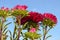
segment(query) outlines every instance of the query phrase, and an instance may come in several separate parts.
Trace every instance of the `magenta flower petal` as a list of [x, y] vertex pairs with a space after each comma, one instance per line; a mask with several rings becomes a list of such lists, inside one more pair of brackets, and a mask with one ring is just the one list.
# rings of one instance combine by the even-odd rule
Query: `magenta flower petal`
[[37, 23], [43, 20], [43, 15], [41, 13], [35, 12], [29, 12], [29, 13], [31, 20]]
[[36, 32], [36, 29], [35, 28], [31, 28], [29, 32], [33, 32], [32, 33]]
[[11, 9], [16, 10], [14, 9], [22, 10], [26, 10], [27, 8], [27, 6], [25, 5], [17, 5], [13, 8]]

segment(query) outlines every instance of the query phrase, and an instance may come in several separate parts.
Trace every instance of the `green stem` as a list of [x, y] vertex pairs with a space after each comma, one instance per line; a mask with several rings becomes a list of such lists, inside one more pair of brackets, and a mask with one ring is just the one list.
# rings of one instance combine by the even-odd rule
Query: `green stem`
[[2, 24], [4, 23], [1, 23], [0, 26], [0, 40], [2, 40]]
[[33, 40], [34, 40], [34, 38], [30, 39]]
[[43, 40], [46, 40], [47, 29], [47, 25], [44, 29], [43, 27], [43, 32], [44, 30], [43, 35]]
[[5, 18], [3, 17], [1, 17], [0, 24], [0, 40], [4, 40], [2, 36], [3, 32], [2, 34], [3, 26], [4, 21], [5, 23]]
[[2, 30], [0, 30], [0, 40], [2, 39]]
[[19, 40], [20, 36], [20, 32], [21, 32], [20, 28], [21, 24], [21, 16], [20, 14], [18, 21], [19, 28], [18, 29], [18, 39], [16, 40]]

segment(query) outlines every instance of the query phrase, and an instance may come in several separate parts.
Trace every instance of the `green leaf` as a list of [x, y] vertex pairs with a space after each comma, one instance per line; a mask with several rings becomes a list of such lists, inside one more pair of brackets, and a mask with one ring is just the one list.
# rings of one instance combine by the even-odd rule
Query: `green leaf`
[[23, 40], [28, 40], [28, 38], [24, 38]]
[[13, 40], [12, 34], [10, 30], [8, 30], [10, 34], [10, 40]]
[[7, 34], [8, 30], [5, 32], [3, 33], [6, 34]]
[[27, 21], [23, 26], [23, 27], [21, 28], [26, 29], [26, 27], [28, 23]]
[[13, 34], [13, 38], [14, 38], [16, 33], [17, 27], [15, 26]]
[[5, 33], [5, 31], [6, 31], [8, 27], [7, 26], [13, 22], [10, 22], [8, 23], [7, 24], [3, 26], [3, 28], [2, 32]]
[[10, 22], [8, 23], [3, 27], [5, 27], [12, 23], [13, 22]]
[[8, 27], [5, 27], [3, 30], [3, 34], [7, 29]]
[[15, 35], [17, 36], [13, 39], [16, 40], [18, 39], [18, 34]]
[[52, 35], [50, 35], [46, 37], [46, 39], [50, 38]]

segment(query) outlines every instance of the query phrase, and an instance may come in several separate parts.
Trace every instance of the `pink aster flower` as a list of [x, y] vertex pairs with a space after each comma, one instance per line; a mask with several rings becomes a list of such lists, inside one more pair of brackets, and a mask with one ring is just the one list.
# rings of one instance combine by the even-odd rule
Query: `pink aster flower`
[[5, 8], [3, 7], [0, 8], [3, 10], [5, 10]]
[[33, 32], [32, 33], [36, 32], [36, 29], [35, 28], [31, 28], [29, 32]]
[[10, 8], [1, 7], [1, 11], [2, 10], [8, 11], [9, 9]]
[[25, 5], [17, 5], [13, 8], [11, 9], [13, 10], [17, 9], [20, 10], [26, 10], [27, 8], [27, 6]]

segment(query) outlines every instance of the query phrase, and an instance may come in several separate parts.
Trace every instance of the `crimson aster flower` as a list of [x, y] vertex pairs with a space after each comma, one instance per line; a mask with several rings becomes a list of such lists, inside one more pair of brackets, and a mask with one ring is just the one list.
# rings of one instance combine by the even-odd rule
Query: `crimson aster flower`
[[[21, 23], [22, 25], [26, 23], [27, 22], [29, 23], [26, 25], [29, 25], [29, 28], [32, 27], [37, 29], [38, 27], [38, 22], [42, 22], [43, 20], [43, 15], [41, 13], [35, 12], [29, 12], [28, 16], [24, 17], [21, 19]], [[32, 26], [31, 27], [31, 25], [32, 25]], [[27, 27], [26, 26], [26, 28], [27, 28]]]
[[51, 27], [55, 26], [57, 24], [57, 20], [56, 16], [50, 13], [45, 13], [43, 14], [44, 18], [43, 23], [42, 21], [43, 25], [45, 25]]
[[25, 16], [27, 17], [23, 17], [21, 20], [21, 24], [22, 24], [26, 23], [29, 19], [29, 16]]
[[30, 18], [31, 20], [37, 23], [43, 20], [43, 15], [41, 13], [35, 12], [29, 12]]
[[57, 19], [56, 16], [50, 13], [44, 13], [43, 15], [44, 17], [49, 19], [56, 24], [57, 23]]
[[28, 21], [30, 22], [31, 21], [37, 23], [41, 21], [43, 21], [43, 15], [41, 13], [35, 12], [29, 12], [29, 16], [23, 17], [21, 21], [22, 24]]

